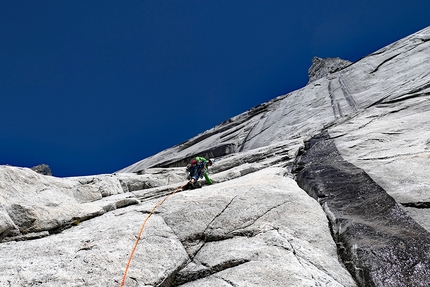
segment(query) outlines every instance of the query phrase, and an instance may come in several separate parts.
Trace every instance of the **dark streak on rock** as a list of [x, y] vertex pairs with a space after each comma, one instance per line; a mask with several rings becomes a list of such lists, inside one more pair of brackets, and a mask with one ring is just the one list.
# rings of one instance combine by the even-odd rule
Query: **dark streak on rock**
[[350, 93], [341, 75], [338, 80], [345, 98], [347, 102], [351, 108], [353, 112], [357, 112], [358, 110], [357, 104], [355, 100], [351, 94]]
[[230, 281], [224, 278], [219, 278], [222, 280], [233, 287], [236, 287], [237, 285]]
[[430, 208], [430, 202], [410, 202], [408, 203], [402, 203], [402, 205], [406, 207], [423, 208]]
[[400, 54], [401, 53], [397, 54], [387, 59], [382, 62], [371, 72], [369, 73], [371, 74], [375, 73], [381, 66], [390, 61], [396, 57], [400, 55]]
[[428, 83], [423, 85], [422, 85], [408, 92], [408, 93], [391, 100], [386, 100], [388, 101], [383, 100], [381, 103], [387, 104], [391, 104], [403, 101], [414, 98], [416, 98], [429, 95], [429, 93], [419, 93], [422, 91], [426, 89], [430, 88], [430, 83]]
[[176, 286], [184, 284], [190, 282], [195, 281], [199, 279], [207, 277], [214, 274], [225, 270], [231, 268], [233, 268], [246, 263], [250, 261], [251, 260], [245, 259], [232, 259], [234, 260], [229, 260], [216, 265], [206, 269], [200, 270], [193, 272], [183, 272], [178, 274], [175, 279], [175, 285], [171, 286]]
[[331, 104], [333, 111], [333, 112], [335, 119], [342, 118], [343, 116], [340, 106], [333, 93], [332, 85], [332, 81], [329, 81], [328, 86], [328, 92], [331, 100]]
[[[241, 227], [242, 230], [252, 225], [258, 220], [263, 217], [271, 211], [278, 208], [279, 207], [285, 204], [290, 202], [291, 201], [286, 201], [284, 202], [283, 202], [267, 209], [267, 210], [257, 217], [250, 222], [246, 224], [247, 225]], [[247, 236], [250, 237], [252, 236]]]
[[295, 161], [294, 170], [298, 184], [311, 196], [319, 201], [328, 216], [334, 239], [338, 247], [339, 254], [345, 265], [360, 286], [427, 286], [430, 281], [430, 234], [418, 224], [378, 185], [362, 170], [347, 162], [342, 158], [334, 143], [326, 131], [305, 142], [305, 152]]

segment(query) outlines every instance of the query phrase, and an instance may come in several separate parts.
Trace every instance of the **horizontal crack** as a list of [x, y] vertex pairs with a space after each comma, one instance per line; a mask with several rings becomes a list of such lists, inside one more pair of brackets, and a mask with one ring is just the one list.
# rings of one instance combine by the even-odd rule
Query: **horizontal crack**
[[[391, 100], [384, 100], [380, 103], [385, 104], [391, 104], [400, 102], [415, 98], [423, 97], [429, 95], [426, 93], [418, 93], [422, 90], [419, 90], [415, 91], [411, 91], [410, 93], [403, 95]], [[426, 85], [428, 86], [420, 87], [423, 90], [429, 87], [430, 87], [430, 84]], [[402, 109], [405, 109], [409, 107], [406, 107]], [[394, 111], [392, 112], [396, 112], [398, 111]]]
[[[291, 201], [285, 201], [268, 209], [262, 214], [253, 220], [249, 223], [244, 226], [243, 225], [240, 229], [245, 229], [246, 228], [252, 225], [258, 220], [267, 214], [271, 211]], [[235, 231], [233, 230], [228, 233], [234, 232]], [[235, 230], [239, 230], [239, 229], [235, 229]]]
[[396, 158], [406, 157], [419, 155], [424, 154], [429, 154], [426, 152], [419, 152], [417, 153], [412, 153], [398, 154], [389, 156], [379, 157], [363, 158], [359, 158], [359, 160], [367, 161], [372, 160], [384, 160]]
[[228, 284], [233, 287], [238, 286], [235, 284], [231, 281], [224, 278], [218, 278], [220, 279], [227, 283]]
[[382, 62], [371, 72], [370, 73], [370, 74], [374, 73], [384, 64], [390, 61], [396, 57], [400, 55], [400, 54], [401, 53], [397, 54], [387, 59]]
[[227, 269], [233, 268], [246, 263], [250, 261], [249, 259], [233, 259], [226, 261], [208, 268], [200, 270], [184, 272], [179, 272], [176, 277], [173, 285], [171, 286], [176, 286], [180, 285], [200, 279], [204, 278]]
[[410, 202], [408, 203], [401, 203], [402, 205], [406, 207], [423, 208], [430, 208], [430, 202]]

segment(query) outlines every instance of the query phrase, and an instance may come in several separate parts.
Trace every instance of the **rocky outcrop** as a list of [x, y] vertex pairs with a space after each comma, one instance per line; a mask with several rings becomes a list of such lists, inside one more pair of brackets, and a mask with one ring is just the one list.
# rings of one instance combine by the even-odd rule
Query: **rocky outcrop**
[[308, 139], [322, 130], [340, 122], [354, 117], [385, 100], [407, 98], [428, 88], [430, 64], [429, 60], [429, 27], [375, 52], [345, 68], [313, 82], [300, 89], [279, 97], [255, 107], [216, 126], [183, 143], [163, 151], [123, 169], [119, 172], [136, 172], [153, 167], [167, 167], [183, 165], [185, 159], [189, 159], [197, 155], [221, 157], [239, 152], [246, 151], [293, 139]]
[[[328, 131], [340, 155], [347, 161], [362, 169], [380, 189], [380, 193], [396, 201], [396, 212], [422, 226], [409, 225], [419, 233], [428, 232], [430, 219], [429, 209], [430, 183], [427, 175], [428, 143], [429, 135], [426, 128], [429, 124], [429, 112], [430, 64], [430, 28], [427, 28], [379, 50], [340, 70], [326, 74], [321, 78], [313, 81], [303, 88], [258, 106], [182, 144], [128, 167], [123, 171], [134, 171], [162, 163], [159, 159], [169, 158], [171, 162], [164, 162], [167, 166], [176, 162], [175, 156], [184, 157], [192, 157], [200, 151], [207, 151], [229, 144], [235, 147], [226, 151], [224, 155], [250, 151], [269, 144], [275, 145], [289, 139], [308, 139], [324, 130]], [[382, 284], [377, 277], [357, 273], [350, 269], [359, 284], [373, 284], [377, 286], [396, 286], [399, 282]], [[422, 259], [423, 272], [416, 286], [425, 285], [429, 262]], [[353, 266], [373, 261], [372, 255], [366, 258], [360, 258], [360, 263], [352, 262]], [[385, 270], [386, 266], [367, 269], [370, 275], [375, 270]], [[327, 209], [328, 216], [333, 216], [332, 212]], [[367, 209], [356, 207], [363, 212]], [[361, 202], [360, 206], [367, 203]]]
[[46, 175], [52, 176], [52, 172], [49, 166], [45, 164], [39, 164], [41, 165], [33, 166], [31, 169], [36, 172], [41, 174]]
[[343, 261], [360, 286], [427, 286], [430, 278], [429, 266], [430, 262], [430, 234], [409, 216], [394, 199], [390, 196], [362, 170], [356, 167], [342, 158], [329, 134], [325, 132], [312, 138], [306, 145], [304, 154], [300, 156], [295, 164], [295, 169], [299, 185], [321, 204], [329, 219], [332, 232]]
[[343, 158], [364, 170], [367, 173], [425, 228], [430, 231], [429, 219], [430, 211], [430, 180], [428, 176], [430, 169], [428, 162], [430, 153], [430, 134], [427, 128], [430, 124], [430, 85], [421, 87], [409, 93], [401, 94], [396, 96], [392, 95], [368, 108], [356, 116], [340, 124], [335, 125], [329, 128], [329, 132]]
[[[271, 167], [211, 186], [176, 194], [157, 209], [157, 213], [149, 221], [131, 265], [125, 286], [229, 286], [234, 285], [261, 286], [269, 284], [273, 286], [356, 286], [351, 276], [337, 259], [336, 248], [329, 232], [327, 218], [316, 202], [300, 189], [292, 178], [285, 177], [285, 167]], [[140, 204], [114, 210], [96, 218], [82, 222], [60, 233], [32, 241], [13, 241], [2, 243], [1, 256], [10, 259], [0, 261], [0, 282], [18, 286], [37, 284], [49, 286], [118, 286], [138, 230], [145, 216], [160, 198]], [[248, 169], [248, 163], [237, 167], [237, 171]]]
[[85, 220], [99, 216], [107, 212], [130, 205], [140, 203], [130, 191], [164, 185], [182, 181], [186, 171], [178, 170], [152, 170], [143, 175], [128, 174], [112, 175], [103, 175], [65, 178], [47, 177], [27, 168], [22, 168], [7, 166], [0, 166], [0, 241], [23, 240], [42, 237], [57, 233], [76, 225]]
[[339, 57], [335, 58], [325, 58], [313, 57], [311, 66], [308, 71], [309, 80], [308, 84], [321, 78], [325, 77], [330, 74], [338, 71], [352, 64], [350, 61], [341, 59]]
[[[430, 183], [428, 177], [430, 66], [430, 31], [429, 27], [310, 83], [303, 88], [264, 103], [180, 144], [136, 163], [114, 174], [60, 179], [39, 174], [29, 169], [0, 166], [0, 286], [119, 286], [130, 253], [141, 225], [153, 208], [158, 207], [148, 221], [132, 260], [124, 286], [427, 286], [430, 279], [429, 241], [430, 219]], [[218, 158], [210, 173], [214, 184], [208, 186], [201, 180], [194, 190], [179, 191], [166, 200], [161, 201], [186, 182], [185, 165], [195, 155]]]
[[[185, 247], [190, 259], [186, 266], [176, 274], [175, 282], [188, 286], [217, 286], [222, 283], [233, 285], [263, 286], [270, 282], [275, 286], [310, 286], [320, 284], [338, 286], [355, 286], [354, 282], [337, 260], [335, 254], [335, 247], [326, 229], [327, 223], [324, 213], [319, 211], [315, 201], [309, 199], [291, 178], [285, 177], [283, 168], [268, 168], [248, 175], [241, 178], [218, 184], [205, 191], [199, 191], [177, 196], [162, 207], [163, 216], [167, 224], [171, 226]], [[190, 203], [182, 198], [186, 196], [194, 196], [193, 208], [189, 208]], [[177, 222], [178, 218], [183, 218], [181, 222]], [[204, 215], [211, 214], [210, 218]]]

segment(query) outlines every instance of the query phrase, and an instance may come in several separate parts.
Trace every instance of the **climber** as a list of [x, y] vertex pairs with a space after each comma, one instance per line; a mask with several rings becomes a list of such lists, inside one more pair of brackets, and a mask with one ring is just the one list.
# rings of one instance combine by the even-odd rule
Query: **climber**
[[212, 184], [212, 182], [208, 175], [208, 167], [212, 165], [215, 160], [213, 159], [206, 160], [204, 157], [197, 157], [191, 161], [191, 163], [187, 165], [187, 171], [189, 172], [188, 179], [191, 186], [193, 187], [195, 182], [200, 178], [201, 178], [205, 177], [206, 181], [208, 184]]

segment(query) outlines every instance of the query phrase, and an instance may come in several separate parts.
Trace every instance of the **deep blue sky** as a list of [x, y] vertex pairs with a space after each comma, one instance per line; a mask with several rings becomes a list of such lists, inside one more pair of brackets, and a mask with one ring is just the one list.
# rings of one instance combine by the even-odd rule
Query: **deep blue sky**
[[308, 82], [307, 73], [313, 56], [326, 57], [338, 57], [354, 61], [384, 46], [430, 25], [430, 1], [377, 1], [373, 0], [349, 1], [255, 1], [251, 0], [205, 1], [74, 1], [12, 1], [0, 2], [0, 164], [29, 167], [42, 163], [48, 164], [56, 177], [111, 173], [167, 148], [180, 143], [216, 125], [261, 103], [304, 86]]

